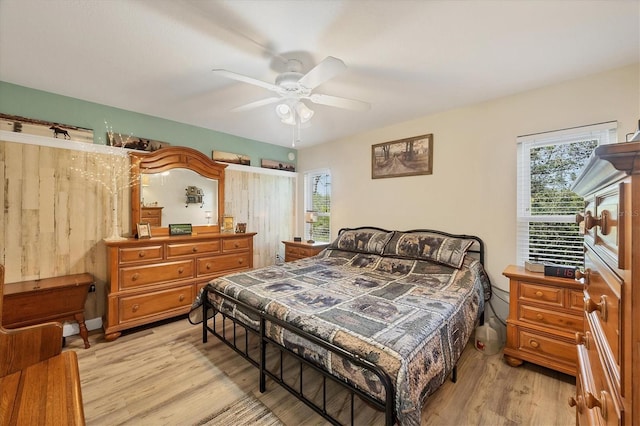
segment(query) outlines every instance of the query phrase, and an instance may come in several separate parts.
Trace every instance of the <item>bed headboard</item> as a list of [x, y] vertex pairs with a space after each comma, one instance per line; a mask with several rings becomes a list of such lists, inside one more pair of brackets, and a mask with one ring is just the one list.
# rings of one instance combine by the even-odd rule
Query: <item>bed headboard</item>
[[384, 232], [418, 233], [430, 233], [444, 236], [445, 237], [469, 240], [473, 240], [473, 244], [469, 248], [467, 252], [476, 254], [481, 264], [484, 264], [484, 259], [485, 253], [484, 244], [481, 238], [472, 235], [458, 234], [453, 234], [443, 231], [428, 229], [416, 229], [405, 231], [392, 231], [377, 227], [371, 226], [361, 226], [363, 227], [349, 228], [343, 228], [339, 230], [338, 235], [339, 237], [344, 231], [373, 230]]

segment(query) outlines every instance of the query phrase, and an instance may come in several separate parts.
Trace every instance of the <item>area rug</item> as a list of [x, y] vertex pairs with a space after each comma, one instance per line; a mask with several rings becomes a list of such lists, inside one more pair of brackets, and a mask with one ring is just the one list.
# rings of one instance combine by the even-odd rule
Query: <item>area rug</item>
[[203, 419], [195, 425], [200, 426], [210, 426], [214, 425], [237, 426], [247, 425], [258, 426], [283, 426], [284, 424], [263, 404], [257, 399], [249, 395], [242, 399]]

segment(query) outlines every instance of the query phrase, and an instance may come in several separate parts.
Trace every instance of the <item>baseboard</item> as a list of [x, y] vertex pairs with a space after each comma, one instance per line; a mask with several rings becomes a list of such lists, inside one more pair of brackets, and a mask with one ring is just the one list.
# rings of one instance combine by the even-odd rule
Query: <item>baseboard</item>
[[[79, 328], [78, 323], [75, 322], [71, 323], [64, 323], [63, 328], [63, 336], [66, 337], [79, 334]], [[85, 321], [86, 326], [89, 331], [102, 328], [102, 318], [92, 318], [94, 319], [89, 319]]]

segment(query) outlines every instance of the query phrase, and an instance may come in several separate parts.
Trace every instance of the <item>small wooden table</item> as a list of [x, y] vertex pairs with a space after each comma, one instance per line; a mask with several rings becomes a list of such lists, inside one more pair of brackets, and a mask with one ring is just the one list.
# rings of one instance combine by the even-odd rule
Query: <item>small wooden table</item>
[[76, 352], [66, 351], [56, 356], [30, 366], [24, 369], [0, 378], [0, 424], [4, 425], [39, 424], [62, 425], [85, 425], [78, 365]]
[[282, 241], [285, 245], [285, 262], [288, 262], [305, 258], [317, 255], [319, 253], [329, 245], [329, 243], [317, 243], [319, 242], [312, 243], [304, 242], [286, 241]]
[[80, 334], [84, 342], [85, 349], [90, 347], [88, 339], [88, 332], [85, 324], [84, 311], [85, 304], [90, 285], [94, 283], [93, 275], [87, 273], [5, 284], [2, 317], [2, 326], [8, 329], [21, 327], [53, 321], [59, 322], [68, 321], [78, 321]]

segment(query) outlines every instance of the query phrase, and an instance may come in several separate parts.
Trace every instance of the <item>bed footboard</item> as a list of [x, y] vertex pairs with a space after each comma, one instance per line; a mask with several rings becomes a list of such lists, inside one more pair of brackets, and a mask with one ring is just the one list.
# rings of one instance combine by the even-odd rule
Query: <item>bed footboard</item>
[[[343, 424], [328, 410], [327, 403], [328, 383], [340, 385], [350, 396], [350, 424], [354, 425], [356, 396], [377, 410], [384, 412], [385, 424], [391, 426], [395, 421], [395, 397], [393, 381], [383, 370], [374, 364], [339, 347], [324, 341], [319, 338], [217, 290], [206, 286], [202, 296], [203, 322], [202, 337], [205, 344], [209, 333], [213, 334], [259, 370], [259, 392], [266, 392], [266, 377], [270, 378], [334, 425]], [[355, 365], [368, 371], [375, 375], [384, 389], [385, 399], [382, 401], [368, 394], [343, 378], [332, 374], [322, 367], [270, 338], [266, 332], [267, 323], [275, 324], [303, 339], [308, 340]], [[209, 301], [208, 291], [239, 306], [259, 319], [259, 330], [218, 309]], [[320, 398], [309, 398], [304, 390], [304, 372], [309, 370], [322, 377], [322, 389]], [[284, 356], [289, 356], [297, 362], [299, 379], [297, 388], [289, 384], [283, 376], [284, 372], [283, 361]], [[279, 354], [279, 368], [272, 372], [267, 366], [267, 352], [271, 354]], [[252, 352], [250, 335], [258, 341], [257, 356]]]

